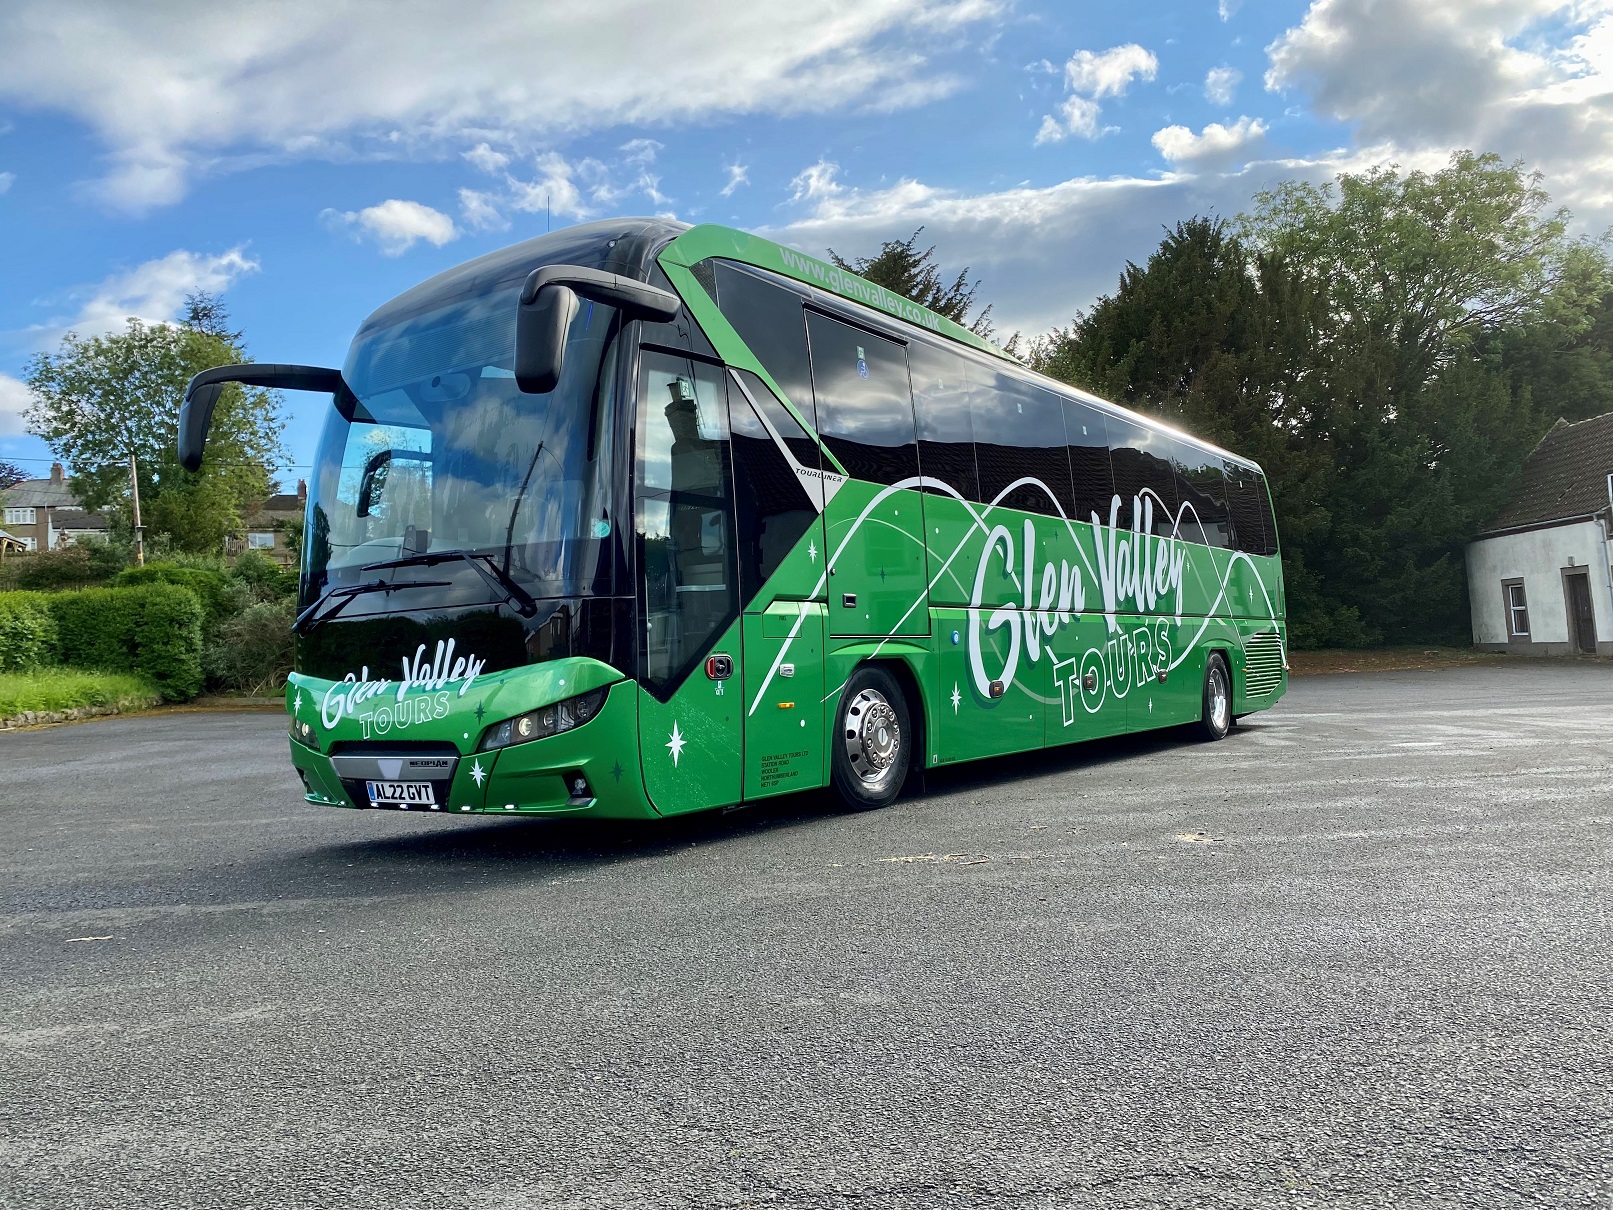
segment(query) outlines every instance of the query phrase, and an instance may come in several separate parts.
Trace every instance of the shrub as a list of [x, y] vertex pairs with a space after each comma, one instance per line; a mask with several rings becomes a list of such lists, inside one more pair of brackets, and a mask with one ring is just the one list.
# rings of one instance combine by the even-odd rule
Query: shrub
[[48, 598], [57, 626], [61, 659], [74, 667], [137, 672], [153, 681], [166, 700], [181, 701], [194, 697], [202, 689], [202, 606], [196, 593], [180, 585], [161, 582], [57, 594]]
[[0, 593], [0, 671], [20, 671], [39, 667], [55, 662], [58, 650], [58, 636], [56, 623], [49, 606], [49, 597], [41, 593]]
[[111, 575], [108, 558], [100, 551], [91, 549], [90, 544], [75, 544], [19, 558], [14, 581], [17, 589], [35, 591], [60, 591], [105, 583]]
[[245, 587], [222, 571], [164, 562], [126, 569], [113, 580], [113, 587], [140, 586], [160, 583], [177, 585], [190, 589], [202, 602], [204, 631], [211, 637], [222, 622], [239, 612], [249, 603], [249, 594]]
[[295, 572], [282, 568], [261, 551], [249, 548], [241, 553], [230, 572], [236, 579], [251, 586], [260, 600], [274, 600], [287, 598], [296, 594], [297, 578]]
[[282, 687], [292, 667], [295, 642], [290, 628], [296, 614], [291, 601], [254, 603], [221, 626], [216, 637], [207, 644], [204, 655], [204, 665], [211, 681], [222, 688], [240, 692], [270, 692]]

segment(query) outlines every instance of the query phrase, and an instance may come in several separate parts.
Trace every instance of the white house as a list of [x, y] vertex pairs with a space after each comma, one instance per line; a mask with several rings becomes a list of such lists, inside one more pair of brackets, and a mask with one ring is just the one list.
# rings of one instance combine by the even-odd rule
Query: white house
[[1467, 564], [1474, 643], [1482, 649], [1536, 655], [1613, 655], [1613, 412], [1574, 424], [1559, 420], [1528, 457], [1519, 485], [1491, 527], [1467, 547]]

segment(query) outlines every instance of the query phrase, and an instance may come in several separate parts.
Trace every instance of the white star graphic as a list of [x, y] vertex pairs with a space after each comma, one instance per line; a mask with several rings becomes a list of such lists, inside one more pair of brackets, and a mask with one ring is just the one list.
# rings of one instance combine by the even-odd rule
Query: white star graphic
[[961, 694], [957, 682], [955, 682], [954, 688], [950, 696], [954, 709], [955, 715], [957, 714], [961, 700]]
[[675, 768], [678, 766], [680, 756], [683, 749], [686, 745], [686, 740], [680, 732], [677, 722], [675, 720], [669, 741], [666, 745], [671, 753]]
[[299, 688], [299, 690], [294, 700], [294, 713], [299, 714], [302, 702], [302, 696]]
[[486, 777], [486, 772], [480, 767], [479, 758], [473, 762], [471, 776], [475, 784], [479, 787], [481, 786]]
[[809, 556], [809, 560], [815, 562], [817, 551], [815, 541], [809, 541], [809, 546], [808, 550]]

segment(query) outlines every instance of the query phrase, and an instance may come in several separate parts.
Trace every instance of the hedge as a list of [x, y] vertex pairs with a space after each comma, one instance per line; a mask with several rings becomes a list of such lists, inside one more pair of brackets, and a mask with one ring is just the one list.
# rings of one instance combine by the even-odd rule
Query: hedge
[[[200, 693], [204, 683], [201, 654], [203, 609], [197, 594], [188, 588], [166, 583], [93, 589], [46, 595], [57, 633], [55, 658], [72, 667], [113, 672], [134, 672], [149, 678], [167, 701], [186, 701]], [[15, 597], [33, 594], [0, 594], [0, 608]]]
[[187, 588], [196, 594], [202, 604], [204, 629], [210, 632], [223, 620], [237, 613], [244, 607], [246, 594], [242, 584], [224, 572], [156, 562], [145, 566], [126, 568], [111, 580], [112, 587], [135, 587], [156, 584], [172, 584]]
[[34, 669], [54, 663], [59, 659], [58, 630], [50, 605], [51, 596], [44, 593], [15, 592], [0, 594], [0, 672], [14, 672]]

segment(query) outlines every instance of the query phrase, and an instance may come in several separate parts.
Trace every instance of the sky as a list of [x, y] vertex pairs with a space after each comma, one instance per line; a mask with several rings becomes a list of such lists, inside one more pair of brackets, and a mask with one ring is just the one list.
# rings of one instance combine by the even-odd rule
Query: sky
[[[235, 0], [5, 0], [0, 5], [0, 456], [44, 475], [51, 452], [26, 430], [25, 364], [71, 330], [87, 334], [176, 317], [191, 290], [221, 293], [256, 360], [340, 365], [357, 324], [389, 297], [465, 259], [579, 220], [651, 213], [742, 227], [815, 254], [864, 255], [921, 227], [948, 271], [968, 266], [1001, 334], [1044, 334], [1113, 289], [1127, 261], [1144, 261], [1168, 226], [1199, 213], [1235, 217], [1258, 191], [1288, 179], [1323, 181], [1381, 163], [1435, 170], [1464, 147], [1524, 161], [1591, 235], [1613, 225], [1613, 0], [1272, 0], [1166, 0], [1133, 6], [1052, 0], [793, 0], [789, 3], [528, 0]], [[288, 394], [284, 482], [306, 473], [319, 434], [322, 402]]]

